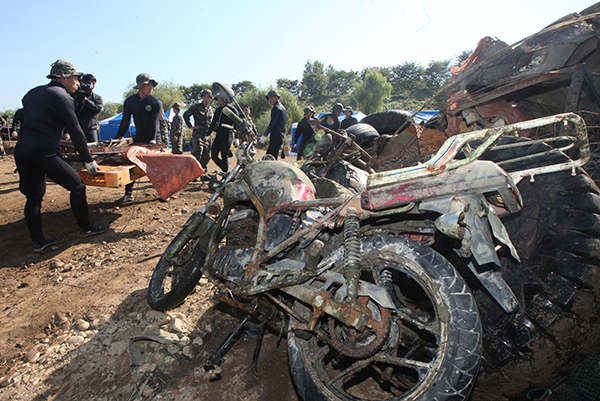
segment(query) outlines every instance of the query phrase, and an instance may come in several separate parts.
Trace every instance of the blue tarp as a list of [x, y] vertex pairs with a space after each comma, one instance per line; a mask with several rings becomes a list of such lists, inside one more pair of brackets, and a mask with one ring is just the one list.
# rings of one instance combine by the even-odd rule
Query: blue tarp
[[[118, 131], [119, 126], [122, 120], [122, 113], [103, 120], [99, 121], [100, 133], [100, 140], [108, 140], [113, 139], [116, 135]], [[131, 118], [129, 131], [125, 134], [125, 138], [131, 134], [132, 138], [135, 133], [135, 126], [132, 118]], [[171, 122], [173, 117], [172, 109], [168, 109], [163, 115]], [[182, 113], [186, 110], [181, 110], [180, 113]]]

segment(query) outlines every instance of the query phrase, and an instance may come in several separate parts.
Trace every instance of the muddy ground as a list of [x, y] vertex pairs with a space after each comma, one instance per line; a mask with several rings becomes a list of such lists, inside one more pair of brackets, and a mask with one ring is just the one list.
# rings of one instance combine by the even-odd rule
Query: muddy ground
[[[192, 212], [201, 208], [211, 194], [206, 185], [199, 182], [188, 185], [176, 198], [163, 203], [146, 176], [135, 184], [135, 203], [120, 205], [114, 202], [123, 195], [124, 189], [88, 187], [87, 195], [92, 223], [111, 223], [109, 232], [81, 239], [69, 205], [68, 191], [50, 182], [43, 204], [43, 221], [46, 238], [61, 237], [59, 244], [38, 254], [33, 254], [23, 215], [25, 199], [18, 189], [18, 180], [13, 159], [10, 155], [0, 163], [0, 400], [268, 400], [298, 400], [289, 374], [285, 337], [278, 345], [278, 336], [267, 332], [258, 363], [251, 364], [256, 335], [247, 331], [222, 363], [221, 379], [217, 380], [203, 369], [203, 363], [239, 319], [211, 301], [211, 285], [203, 279], [183, 305], [165, 315], [151, 311], [146, 301], [146, 288], [158, 258]], [[217, 170], [212, 161], [208, 171]]]

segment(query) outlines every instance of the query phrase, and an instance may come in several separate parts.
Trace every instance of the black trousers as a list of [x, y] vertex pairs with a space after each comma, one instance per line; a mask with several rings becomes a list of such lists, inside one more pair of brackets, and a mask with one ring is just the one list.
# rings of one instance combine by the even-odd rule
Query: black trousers
[[277, 160], [281, 146], [283, 143], [283, 138], [280, 136], [271, 134], [270, 137], [270, 141], [269, 146], [266, 153], [271, 155], [275, 157], [276, 161]]
[[87, 230], [90, 226], [85, 185], [75, 171], [59, 154], [34, 156], [18, 154], [15, 157], [20, 178], [19, 189], [27, 198], [24, 210], [25, 218], [31, 239], [36, 242], [41, 242], [44, 238], [42, 227], [41, 208], [42, 201], [46, 191], [46, 176], [50, 177], [53, 181], [71, 192], [70, 197], [70, 203], [79, 227]]
[[[233, 139], [233, 134], [231, 133], [227, 135], [217, 135], [212, 145], [211, 154], [211, 158], [223, 172], [228, 172], [228, 158], [231, 150], [231, 146]], [[218, 157], [220, 152], [220, 158]]]

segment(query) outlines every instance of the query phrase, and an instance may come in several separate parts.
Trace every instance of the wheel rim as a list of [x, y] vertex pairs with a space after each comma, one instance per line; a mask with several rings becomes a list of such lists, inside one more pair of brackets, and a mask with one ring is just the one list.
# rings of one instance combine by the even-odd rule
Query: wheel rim
[[[396, 309], [390, 316], [389, 334], [386, 340], [377, 351], [367, 358], [340, 352], [332, 342], [313, 336], [307, 342], [299, 341], [311, 357], [307, 367], [319, 383], [338, 397], [347, 400], [370, 400], [401, 399], [406, 396], [417, 397], [432, 384], [446, 349], [446, 334], [442, 299], [435, 296], [435, 292], [430, 283], [419, 279], [415, 272], [419, 270], [419, 266], [410, 266], [411, 261], [407, 261], [405, 266], [387, 264], [373, 267], [370, 271], [360, 278], [384, 286], [396, 305]], [[332, 323], [329, 319], [322, 321], [321, 326], [328, 326]]]
[[191, 238], [183, 247], [183, 248], [170, 259], [165, 256], [167, 252], [163, 255], [155, 272], [156, 282], [159, 284], [156, 293], [162, 296], [171, 292], [179, 284], [181, 279], [186, 279], [185, 269], [195, 254], [197, 246], [199, 242], [199, 238]]

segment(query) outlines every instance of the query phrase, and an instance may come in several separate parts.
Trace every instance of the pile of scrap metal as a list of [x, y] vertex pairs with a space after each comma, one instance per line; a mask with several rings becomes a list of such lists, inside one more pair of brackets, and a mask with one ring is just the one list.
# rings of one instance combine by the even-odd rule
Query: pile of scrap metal
[[[445, 133], [449, 136], [464, 132], [500, 126], [565, 112], [575, 112], [585, 119], [591, 144], [597, 144], [592, 149], [592, 153], [600, 153], [597, 142], [600, 113], [600, 87], [596, 79], [600, 74], [600, 2], [578, 13], [569, 14], [540, 31], [512, 45], [507, 44], [496, 38], [485, 37], [481, 40], [476, 49], [460, 67], [454, 67], [447, 93], [448, 97], [445, 113]], [[597, 164], [587, 168], [594, 178], [600, 178]]]
[[[408, 111], [390, 110], [372, 114], [364, 118], [361, 123], [348, 129], [348, 134], [357, 135], [357, 141], [369, 154], [370, 158], [363, 158], [371, 169], [377, 172], [411, 166], [434, 154], [448, 137], [465, 132], [497, 127], [566, 112], [574, 112], [585, 118], [592, 147], [592, 161], [585, 167], [593, 178], [600, 179], [600, 134], [598, 130], [600, 126], [600, 87], [596, 80], [600, 72], [600, 2], [580, 12], [567, 15], [544, 29], [512, 45], [495, 38], [483, 38], [468, 59], [461, 66], [452, 68], [452, 79], [435, 97], [426, 102], [421, 110], [441, 95], [447, 95], [446, 105], [441, 116], [425, 124], [416, 124]], [[374, 128], [379, 135], [369, 134], [365, 126]]]
[[[101, 141], [88, 145], [90, 152], [98, 164], [114, 166], [121, 165], [130, 165], [134, 164], [125, 157], [125, 153], [128, 147], [132, 146], [133, 138], [123, 138], [118, 140]], [[60, 140], [60, 153], [76, 168], [83, 168], [84, 164], [78, 154], [70, 140]], [[166, 151], [166, 144], [142, 144], [136, 143], [135, 145], [144, 147], [148, 149], [160, 151]]]

